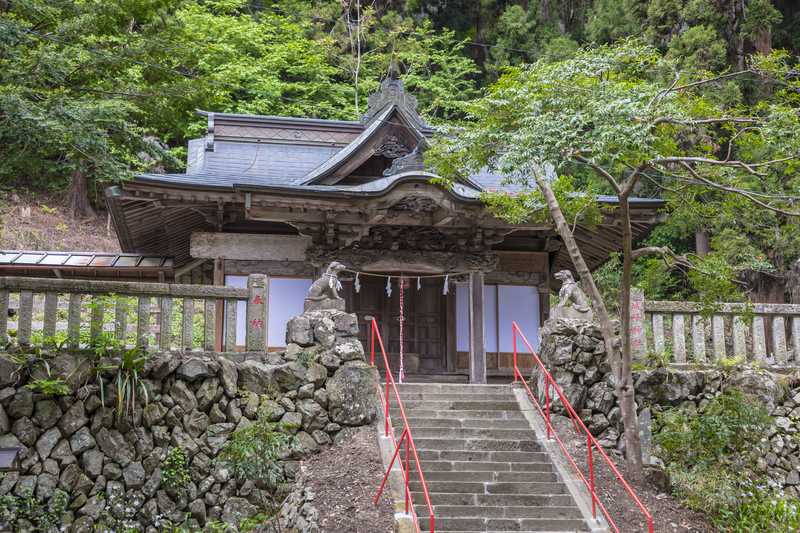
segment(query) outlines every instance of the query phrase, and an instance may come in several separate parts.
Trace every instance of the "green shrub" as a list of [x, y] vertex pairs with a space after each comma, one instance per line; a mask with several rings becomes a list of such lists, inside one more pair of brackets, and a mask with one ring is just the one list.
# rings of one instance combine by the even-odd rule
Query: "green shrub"
[[732, 533], [767, 532], [776, 533], [791, 533], [800, 531], [800, 500], [794, 497], [790, 499], [767, 493], [757, 492], [753, 496], [745, 499], [738, 505], [721, 512], [719, 517], [714, 520], [716, 527], [721, 531]]
[[657, 447], [657, 455], [665, 461], [675, 494], [690, 508], [707, 513], [721, 531], [741, 532], [748, 531], [797, 531], [798, 509], [796, 500], [787, 499], [779, 495], [770, 496], [763, 487], [763, 473], [757, 468], [757, 459], [762, 453], [762, 440], [771, 424], [771, 418], [761, 402], [736, 390], [729, 390], [713, 399], [702, 410], [672, 409], [658, 415], [654, 440]]
[[732, 461], [745, 462], [753, 465], [757, 451], [752, 444], [757, 443], [770, 426], [771, 420], [765, 407], [757, 400], [745, 395], [737, 390], [729, 390], [711, 400], [701, 413], [692, 413], [683, 409], [674, 409], [663, 412], [658, 418], [657, 433], [654, 439], [659, 449], [660, 457], [668, 463], [689, 469], [699, 466], [709, 466], [728, 464]]
[[219, 456], [220, 463], [230, 470], [237, 479], [257, 481], [273, 488], [285, 480], [284, 471], [280, 460], [288, 456], [291, 452], [293, 445], [293, 438], [281, 424], [268, 422], [265, 418], [260, 417], [257, 421], [250, 425], [234, 432]]
[[169, 449], [164, 459], [161, 464], [161, 476], [162, 482], [167, 488], [180, 489], [188, 485], [191, 480], [188, 469], [188, 462], [184, 452], [181, 448], [174, 447]]

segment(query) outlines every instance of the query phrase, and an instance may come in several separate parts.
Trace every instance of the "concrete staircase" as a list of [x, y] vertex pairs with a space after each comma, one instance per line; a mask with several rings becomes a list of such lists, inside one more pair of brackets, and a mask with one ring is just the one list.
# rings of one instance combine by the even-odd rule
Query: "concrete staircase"
[[[398, 385], [421, 461], [436, 519], [436, 531], [448, 532], [503, 531], [532, 532], [589, 531], [580, 511], [555, 470], [549, 456], [539, 444], [535, 433], [521, 411], [510, 385], [478, 385], [412, 383]], [[427, 523], [428, 511], [417, 474], [412, 465], [410, 488], [423, 532]], [[401, 427], [399, 412], [396, 408], [391, 412], [396, 428]]]

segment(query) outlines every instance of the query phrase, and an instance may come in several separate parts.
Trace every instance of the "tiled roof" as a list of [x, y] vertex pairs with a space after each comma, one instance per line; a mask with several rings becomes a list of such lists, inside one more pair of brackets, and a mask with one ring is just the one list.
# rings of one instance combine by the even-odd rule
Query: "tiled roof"
[[0, 268], [5, 266], [22, 267], [32, 267], [67, 268], [71, 269], [84, 267], [89, 268], [103, 267], [108, 268], [172, 268], [173, 264], [172, 259], [168, 257], [148, 255], [93, 252], [27, 251], [0, 250]]

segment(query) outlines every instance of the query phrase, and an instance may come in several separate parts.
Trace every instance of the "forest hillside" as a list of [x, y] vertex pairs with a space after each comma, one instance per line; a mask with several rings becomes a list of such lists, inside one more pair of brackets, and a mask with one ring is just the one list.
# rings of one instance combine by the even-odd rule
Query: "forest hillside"
[[[419, 98], [421, 112], [434, 124], [464, 120], [466, 106], [499, 80], [508, 69], [535, 62], [558, 62], [572, 57], [582, 48], [631, 39], [656, 47], [665, 59], [684, 72], [729, 73], [745, 69], [751, 56], [781, 50], [795, 61], [800, 49], [800, 4], [787, 0], [527, 0], [489, 2], [470, 0], [181, 0], [177, 1], [127, 0], [123, 2], [24, 0], [0, 3], [0, 185], [7, 201], [42, 194], [32, 205], [44, 204], [79, 220], [103, 210], [103, 187], [142, 172], [182, 171], [187, 140], [203, 133], [206, 121], [195, 110], [346, 119], [357, 119], [365, 110], [367, 96], [375, 89], [393, 57], [399, 65], [407, 88]], [[747, 296], [759, 301], [792, 301], [800, 284], [800, 240], [792, 219], [699, 194], [693, 203], [671, 208], [673, 215], [650, 236], [652, 244], [668, 244], [677, 252], [695, 251], [711, 257], [704, 271], [740, 282], [724, 286], [727, 300]], [[652, 297], [696, 298], [701, 285], [708, 286], [709, 276], [698, 279], [657, 259], [642, 259], [636, 265], [637, 282]], [[15, 209], [5, 208], [0, 247], [113, 247], [113, 235], [107, 232], [102, 213], [96, 223], [97, 239], [24, 239], [18, 227], [8, 227]], [[756, 108], [766, 88], [738, 78], [715, 87], [715, 98], [740, 111]], [[611, 295], [618, 284], [619, 265], [613, 259], [598, 277]], [[644, 186], [637, 193], [645, 197], [661, 194]], [[784, 181], [797, 181], [796, 170], [790, 166]], [[73, 224], [65, 220], [50, 227], [57, 238], [60, 226]]]

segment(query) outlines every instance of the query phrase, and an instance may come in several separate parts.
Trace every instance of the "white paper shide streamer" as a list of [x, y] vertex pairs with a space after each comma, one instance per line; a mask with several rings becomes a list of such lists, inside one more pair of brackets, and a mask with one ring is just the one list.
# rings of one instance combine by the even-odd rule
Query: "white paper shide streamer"
[[391, 279], [391, 275], [387, 277], [386, 288], [386, 293], [387, 297], [391, 297], [392, 293]]

